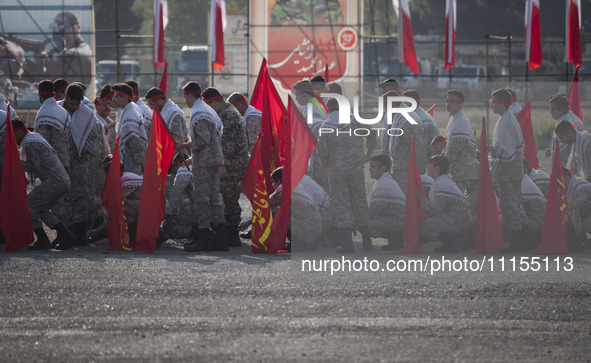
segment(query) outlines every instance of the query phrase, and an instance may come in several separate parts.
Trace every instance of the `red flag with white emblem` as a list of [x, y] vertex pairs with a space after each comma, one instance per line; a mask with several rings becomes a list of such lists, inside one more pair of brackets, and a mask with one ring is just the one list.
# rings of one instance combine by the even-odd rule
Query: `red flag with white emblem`
[[446, 0], [446, 14], [445, 37], [445, 71], [449, 71], [450, 69], [455, 67], [455, 47], [456, 25], [456, 0]]
[[409, 67], [412, 72], [419, 75], [419, 67], [417, 61], [410, 13], [408, 4], [408, 0], [393, 0], [394, 9], [398, 17], [398, 43], [399, 59], [403, 60], [403, 64]]
[[526, 0], [525, 17], [525, 52], [526, 56], [525, 59], [528, 64], [530, 70], [538, 68], [542, 66], [541, 30], [540, 23], [540, 9], [539, 0]]

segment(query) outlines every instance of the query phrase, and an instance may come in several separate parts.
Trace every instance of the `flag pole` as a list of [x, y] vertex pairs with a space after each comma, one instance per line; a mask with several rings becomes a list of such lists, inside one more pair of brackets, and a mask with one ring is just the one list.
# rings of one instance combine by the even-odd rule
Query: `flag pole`
[[212, 72], [211, 77], [211, 87], [215, 87], [215, 78], [214, 63], [216, 62], [211, 62], [211, 68]]

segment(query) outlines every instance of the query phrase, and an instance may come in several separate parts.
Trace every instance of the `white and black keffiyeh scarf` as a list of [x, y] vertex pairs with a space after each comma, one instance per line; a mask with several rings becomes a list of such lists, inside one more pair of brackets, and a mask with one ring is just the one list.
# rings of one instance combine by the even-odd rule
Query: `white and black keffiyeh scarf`
[[62, 107], [56, 101], [53, 97], [51, 97], [44, 101], [37, 114], [35, 122], [35, 130], [37, 130], [39, 126], [47, 124], [59, 130], [62, 135], [66, 135], [69, 127], [70, 119], [68, 112]]
[[78, 155], [81, 155], [82, 150], [84, 147], [89, 134], [93, 127], [96, 121], [93, 110], [89, 108], [85, 105], [81, 103], [77, 110], [72, 114], [70, 127], [72, 138], [75, 144], [77, 149]]
[[211, 122], [215, 125], [219, 135], [221, 135], [223, 131], [223, 126], [221, 121], [217, 113], [201, 99], [197, 99], [191, 110], [191, 115], [190, 128], [193, 129], [195, 124], [197, 120], [204, 119]]

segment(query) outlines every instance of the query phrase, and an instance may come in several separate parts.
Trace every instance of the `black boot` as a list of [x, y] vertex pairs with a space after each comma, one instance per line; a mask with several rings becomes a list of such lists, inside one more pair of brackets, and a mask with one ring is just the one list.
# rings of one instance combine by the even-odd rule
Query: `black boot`
[[167, 241], [169, 237], [168, 235], [163, 228], [159, 228], [159, 234], [156, 240], [156, 248], [162, 247], [161, 246], [162, 244]]
[[37, 238], [36, 242], [26, 247], [27, 250], [47, 250], [51, 248], [51, 245], [48, 237], [43, 228], [44, 227], [42, 227], [34, 229], [34, 232], [37, 237]]
[[448, 252], [453, 253], [458, 252], [459, 248], [458, 249], [458, 244], [459, 234], [447, 233], [448, 232], [443, 232], [439, 234], [439, 239], [442, 243], [440, 247], [435, 248], [435, 252]]
[[337, 233], [338, 239], [338, 246], [335, 250], [336, 253], [345, 254], [351, 254], [355, 253], [355, 249], [352, 240], [351, 228], [339, 228]]
[[82, 222], [78, 222], [73, 225], [72, 232], [75, 236], [76, 237], [75, 246], [84, 246], [88, 245], [88, 240], [86, 236], [87, 230], [87, 223], [88, 222], [84, 221]]
[[381, 247], [382, 251], [394, 251], [399, 250], [403, 248], [403, 236], [400, 234], [392, 234], [388, 239], [388, 244], [384, 246]]
[[241, 247], [242, 245], [241, 241], [239, 236], [238, 227], [237, 225], [226, 225], [226, 236], [227, 246], [230, 247]]
[[5, 244], [6, 242], [3, 234], [1, 230], [0, 231], [0, 244]]
[[367, 226], [360, 226], [358, 229], [362, 236], [362, 247], [364, 252], [370, 252], [373, 250], [373, 246], [372, 241], [370, 235], [369, 227]]
[[212, 251], [215, 247], [216, 233], [208, 228], [199, 228], [192, 230], [192, 235], [194, 235], [194, 239], [189, 243], [184, 245], [185, 251], [192, 252], [203, 252]]
[[511, 240], [509, 244], [509, 247], [502, 251], [505, 253], [522, 253], [526, 251], [526, 249], [524, 239], [523, 230], [519, 229], [520, 230], [512, 230], [511, 233]]
[[60, 242], [55, 245], [55, 249], [64, 250], [74, 246], [76, 242], [76, 236], [62, 223], [60, 223], [53, 228], [57, 231], [56, 241], [57, 239]]
[[226, 224], [222, 223], [216, 226], [214, 230], [215, 230], [216, 236], [215, 241], [215, 245], [213, 251], [229, 251], [228, 245], [227, 226]]

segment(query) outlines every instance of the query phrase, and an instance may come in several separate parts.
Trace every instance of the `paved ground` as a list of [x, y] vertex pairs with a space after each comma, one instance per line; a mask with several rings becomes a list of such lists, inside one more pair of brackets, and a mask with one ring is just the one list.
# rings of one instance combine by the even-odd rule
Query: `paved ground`
[[[302, 259], [344, 261], [329, 250], [320, 250], [308, 255], [253, 255], [246, 244], [227, 253], [189, 254], [182, 251], [180, 243], [170, 241], [154, 254], [109, 252], [105, 241], [92, 246], [63, 251], [0, 253], [0, 360], [5, 361], [302, 361], [514, 361], [588, 361], [591, 356], [591, 253], [577, 254], [572, 262], [573, 270], [566, 273], [565, 256], [560, 256], [561, 272], [517, 272], [513, 272], [506, 255], [505, 272], [500, 271], [499, 255], [494, 255], [495, 269], [491, 274], [489, 264], [480, 272], [375, 272], [301, 272]], [[411, 259], [422, 262], [445, 259], [488, 261], [490, 257], [473, 253], [442, 256], [431, 252], [433, 246], [426, 246], [424, 254], [407, 256], [368, 254], [368, 261], [375, 260], [384, 268], [388, 260], [409, 265]], [[555, 256], [550, 256], [549, 270], [556, 269]], [[362, 260], [365, 256], [357, 254], [345, 258]]]

